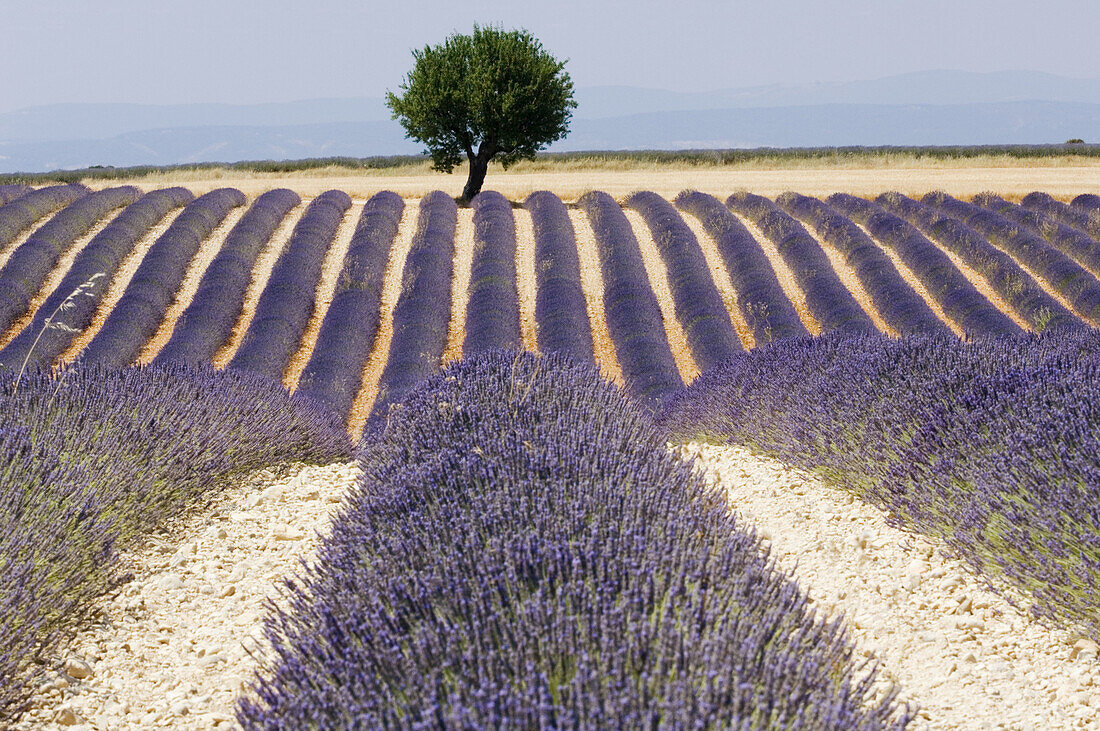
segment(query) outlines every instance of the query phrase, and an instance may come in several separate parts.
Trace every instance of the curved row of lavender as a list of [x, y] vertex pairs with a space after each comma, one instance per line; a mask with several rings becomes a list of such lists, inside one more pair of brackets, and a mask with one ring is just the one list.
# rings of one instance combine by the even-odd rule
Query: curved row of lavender
[[246, 729], [325, 728], [762, 728], [868, 729], [903, 728], [909, 720], [890, 695], [876, 701], [869, 676], [860, 676], [852, 647], [839, 620], [821, 621], [793, 580], [776, 570], [754, 533], [736, 523], [723, 498], [668, 449], [642, 409], [600, 378], [597, 368], [561, 356], [492, 350], [453, 365], [413, 390], [360, 458], [364, 473], [310, 567], [289, 588], [286, 607], [265, 623], [273, 648], [259, 677], [239, 703], [237, 718]]
[[1070, 205], [1074, 208], [1076, 208], [1090, 214], [1094, 212], [1100, 211], [1100, 196], [1093, 194], [1081, 194], [1072, 199]]
[[1100, 240], [1100, 215], [1096, 215], [1079, 206], [1067, 205], [1055, 199], [1045, 192], [1036, 191], [1029, 194], [1021, 200], [1021, 205], [1025, 208], [1040, 213], [1068, 226], [1072, 227], [1086, 234], [1094, 240]]
[[548, 191], [536, 191], [527, 197], [524, 204], [531, 216], [535, 248], [536, 299], [535, 306], [536, 336], [539, 352], [560, 352], [587, 363], [595, 363], [592, 335], [582, 283], [574, 229], [566, 207], [556, 195]]
[[751, 219], [776, 246], [783, 260], [791, 271], [805, 296], [807, 305], [814, 318], [820, 323], [823, 332], [843, 331], [848, 332], [875, 332], [876, 328], [870, 318], [844, 286], [821, 247], [801, 225], [769, 199], [750, 193], [736, 193], [727, 198], [726, 205], [735, 211]]
[[288, 461], [323, 463], [350, 458], [350, 446], [344, 427], [327, 413], [289, 397], [281, 384], [252, 374], [191, 366], [109, 369], [77, 365], [55, 377], [45, 367], [31, 367], [17, 382], [13, 372], [0, 372], [0, 455], [0, 571], [5, 579], [0, 584], [0, 727], [13, 725], [30, 698], [31, 683], [57, 655], [74, 630], [90, 621], [97, 600], [120, 585], [124, 567], [119, 564], [118, 553], [177, 513], [200, 502], [206, 492], [234, 475]]
[[1011, 319], [992, 304], [955, 265], [946, 254], [914, 226], [871, 201], [844, 193], [830, 195], [827, 201], [831, 206], [867, 228], [880, 244], [890, 248], [914, 274], [944, 312], [963, 332], [966, 337], [1018, 334], [1022, 331]]
[[707, 438], [747, 445], [813, 471], [886, 510], [911, 529], [939, 537], [979, 570], [1028, 591], [1036, 613], [1100, 639], [1100, 430], [1100, 333], [1087, 327], [1048, 333], [981, 339], [968, 343], [944, 336], [909, 336], [894, 340], [880, 336], [827, 337], [791, 341], [755, 350], [703, 375], [671, 402], [661, 421], [673, 440]]
[[331, 303], [322, 322], [313, 352], [299, 379], [296, 393], [311, 398], [325, 405], [346, 421], [362, 383], [363, 369], [369, 357], [380, 323], [381, 299], [387, 265], [405, 205], [404, 200], [395, 193], [384, 191], [374, 195], [364, 206], [344, 260]]
[[257, 304], [255, 312], [238, 349], [227, 367], [257, 372], [274, 379], [281, 379], [290, 359], [296, 351], [314, 310], [317, 284], [326, 255], [346, 212], [351, 205], [351, 197], [342, 191], [330, 189], [313, 199], [296, 225], [288, 243], [276, 262]]
[[942, 192], [924, 195], [923, 202], [959, 219], [1028, 268], [1033, 275], [1045, 281], [1048, 286], [1068, 301], [1074, 313], [1094, 326], [1100, 326], [1100, 281], [1072, 259], [1024, 227], [1018, 226], [998, 214], [974, 204], [956, 199]]
[[679, 209], [699, 219], [705, 232], [714, 240], [736, 293], [738, 306], [744, 319], [753, 331], [755, 344], [761, 344], [790, 337], [809, 335], [793, 305], [782, 289], [771, 264], [763, 250], [743, 224], [719, 201], [710, 195], [694, 191], [684, 191], [677, 196], [674, 202]]
[[472, 201], [474, 234], [474, 247], [467, 298], [464, 341], [462, 351], [464, 356], [496, 348], [522, 348], [516, 274], [516, 245], [515, 226], [510, 202], [498, 192], [486, 191], [477, 195]]
[[815, 198], [787, 191], [777, 198], [777, 204], [791, 215], [814, 227], [820, 237], [838, 251], [868, 294], [875, 308], [887, 325], [900, 334], [927, 332], [946, 332], [946, 327], [921, 297], [908, 284], [882, 249], [862, 230], [846, 216], [840, 214], [827, 204]]
[[4, 205], [12, 201], [25, 195], [33, 190], [31, 187], [23, 184], [2, 184], [0, 187], [0, 206]]
[[1010, 256], [991, 244], [978, 233], [959, 220], [941, 213], [931, 206], [891, 191], [878, 196], [876, 202], [888, 210], [906, 219], [939, 244], [957, 255], [987, 281], [990, 285], [1034, 331], [1041, 332], [1050, 327], [1076, 327], [1082, 323], [1077, 318], [1040, 287]]
[[456, 201], [442, 191], [432, 191], [421, 199], [416, 230], [402, 275], [402, 288], [393, 314], [393, 334], [387, 361], [380, 379], [377, 396], [371, 412], [372, 421], [387, 416], [390, 405], [398, 402], [418, 383], [439, 370], [447, 340], [451, 312], [454, 242], [458, 214]]
[[1025, 227], [1030, 231], [1040, 235], [1055, 248], [1084, 267], [1094, 275], [1100, 277], [1100, 248], [1094, 240], [1085, 233], [1050, 218], [1043, 214], [1012, 203], [992, 193], [983, 193], [973, 197], [973, 203], [998, 214], [1014, 224]]
[[731, 322], [729, 313], [715, 284], [707, 261], [695, 236], [671, 203], [654, 192], [638, 192], [627, 198], [624, 205], [637, 211], [644, 218], [666, 268], [677, 319], [682, 325], [695, 362], [701, 371], [723, 362], [742, 350], [741, 342]]
[[629, 222], [619, 205], [610, 195], [602, 192], [588, 192], [577, 201], [577, 205], [587, 213], [595, 235], [603, 277], [603, 300], [607, 325], [623, 375], [626, 389], [631, 396], [653, 408], [657, 407], [661, 400], [682, 387], [683, 383], [666, 336], [663, 317], [643, 264], [640, 248]]
[[24, 363], [52, 364], [69, 347], [76, 335], [89, 326], [104, 294], [122, 262], [132, 251], [140, 239], [173, 210], [187, 204], [194, 196], [181, 186], [152, 191], [143, 195], [124, 209], [81, 250], [59, 284], [37, 310], [33, 319], [0, 353], [0, 365], [19, 370]]
[[245, 297], [257, 258], [287, 214], [301, 202], [299, 195], [287, 189], [275, 189], [260, 195], [229, 233], [220, 250], [205, 271], [191, 302], [177, 320], [171, 337], [154, 359], [155, 365], [173, 362], [197, 364], [211, 362], [219, 349], [230, 337], [243, 309]]
[[77, 184], [66, 184], [39, 188], [0, 206], [0, 249], [5, 248], [23, 232], [32, 226], [43, 217], [51, 214], [74, 202], [90, 192], [85, 186]]
[[114, 210], [135, 202], [142, 195], [136, 187], [128, 186], [107, 189], [81, 196], [36, 229], [11, 255], [0, 270], [0, 332], [4, 332], [26, 313], [33, 299], [39, 292], [60, 258], [72, 249], [77, 239], [90, 231], [97, 223]]
[[156, 332], [176, 295], [190, 264], [203, 242], [234, 208], [245, 204], [246, 196], [234, 188], [219, 188], [203, 195], [190, 202], [146, 253], [118, 302], [114, 306], [100, 329], [80, 354], [82, 360], [108, 367], [120, 368], [135, 362], [145, 344]]

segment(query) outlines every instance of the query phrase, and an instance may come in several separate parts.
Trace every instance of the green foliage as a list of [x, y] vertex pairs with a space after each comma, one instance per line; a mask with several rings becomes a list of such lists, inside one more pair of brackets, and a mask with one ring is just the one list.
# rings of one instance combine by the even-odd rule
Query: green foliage
[[534, 159], [538, 149], [565, 136], [575, 103], [572, 84], [563, 64], [544, 51], [540, 43], [526, 31], [475, 27], [472, 36], [453, 34], [441, 44], [412, 52], [416, 63], [400, 87], [402, 96], [387, 92], [387, 103], [410, 137], [424, 143], [436, 169], [448, 173], [462, 161], [463, 152], [468, 158], [499, 159], [505, 169], [520, 159]]

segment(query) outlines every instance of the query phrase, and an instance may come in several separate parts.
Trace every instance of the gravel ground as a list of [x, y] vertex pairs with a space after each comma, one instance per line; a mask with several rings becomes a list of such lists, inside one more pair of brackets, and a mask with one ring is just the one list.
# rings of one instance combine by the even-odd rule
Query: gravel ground
[[922, 707], [916, 729], [1045, 729], [1100, 728], [1100, 665], [1095, 644], [1065, 631], [1049, 629], [1032, 620], [1028, 614], [992, 592], [959, 561], [947, 556], [941, 545], [887, 525], [885, 513], [801, 471], [737, 447], [690, 444], [683, 451], [699, 456], [708, 475], [726, 492], [736, 512], [768, 539], [780, 566], [793, 574], [823, 612], [845, 614], [861, 655], [880, 661], [885, 676], [900, 682], [904, 698]]

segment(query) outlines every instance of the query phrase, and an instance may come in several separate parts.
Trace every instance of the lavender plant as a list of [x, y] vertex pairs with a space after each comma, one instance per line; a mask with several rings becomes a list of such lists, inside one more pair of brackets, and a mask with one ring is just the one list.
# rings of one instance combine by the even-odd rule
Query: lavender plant
[[30, 186], [19, 184], [4, 184], [0, 186], [0, 207], [27, 194], [33, 190]]
[[783, 291], [767, 256], [746, 228], [722, 203], [712, 196], [694, 191], [683, 191], [673, 201], [678, 208], [698, 218], [707, 234], [713, 239], [722, 258], [737, 296], [737, 303], [744, 318], [753, 331], [755, 343], [759, 344], [781, 339], [809, 335], [795, 309]]
[[565, 206], [556, 195], [548, 191], [535, 191], [525, 200], [524, 207], [530, 212], [535, 242], [535, 257], [536, 291], [535, 314], [538, 348], [542, 353], [560, 352], [587, 363], [594, 363], [593, 341], [584, 292], [581, 284], [579, 261], [574, 230]]
[[[31, 234], [25, 242], [14, 251], [0, 271], [0, 332], [5, 331], [28, 310], [32, 299], [40, 290], [62, 255], [71, 250], [78, 238], [86, 234], [97, 223], [117, 209], [135, 202], [142, 195], [136, 187], [126, 186], [107, 189], [89, 194], [83, 194]], [[78, 195], [78, 189], [62, 191], [66, 195]]]
[[4, 249], [23, 231], [29, 228], [38, 220], [74, 202], [89, 192], [85, 186], [77, 184], [67, 184], [40, 188], [10, 201], [0, 206], [0, 249]]
[[257, 304], [255, 313], [238, 349], [227, 367], [252, 371], [280, 380], [286, 367], [297, 348], [314, 309], [316, 289], [325, 256], [345, 213], [351, 205], [351, 198], [343, 191], [329, 190], [313, 199], [298, 222], [290, 239], [275, 265]]
[[81, 355], [82, 359], [109, 367], [122, 367], [135, 362], [145, 344], [156, 332], [182, 281], [189, 265], [202, 243], [226, 217], [232, 209], [247, 202], [244, 194], [233, 188], [220, 188], [200, 196], [187, 205], [181, 213], [149, 249], [121, 297]]
[[44, 320], [74, 289], [97, 273], [104, 272], [107, 283], [113, 278], [123, 260], [141, 238], [173, 209], [188, 203], [193, 197], [187, 189], [177, 187], [157, 190], [147, 193], [128, 206], [82, 249], [57, 288], [42, 304], [31, 323], [0, 352], [0, 365], [11, 367], [27, 358], [50, 365], [68, 348], [75, 335], [90, 324], [106, 287], [94, 291], [90, 297], [78, 299], [68, 314], [66, 329], [43, 329]]
[[1059, 222], [1083, 232], [1095, 241], [1100, 241], [1100, 217], [1091, 216], [1079, 207], [1067, 205], [1053, 198], [1048, 193], [1035, 191], [1025, 196], [1020, 203], [1023, 207], [1043, 214]]
[[821, 247], [801, 225], [767, 198], [743, 192], [734, 194], [725, 201], [727, 206], [751, 219], [775, 245], [803, 292], [812, 315], [819, 321], [824, 333], [839, 330], [850, 332], [876, 332], [873, 322], [842, 283]]
[[874, 701], [870, 675], [856, 670], [852, 646], [840, 622], [819, 620], [794, 581], [777, 571], [756, 537], [737, 523], [722, 496], [668, 450], [643, 409], [629, 402], [589, 364], [577, 364], [564, 356], [492, 351], [456, 363], [415, 389], [359, 458], [365, 472], [319, 551], [318, 561], [288, 586], [286, 609], [274, 611], [265, 624], [273, 649], [236, 714], [243, 728], [765, 728], [867, 729], [905, 726], [909, 719], [891, 696]]
[[1048, 217], [1040, 212], [1026, 209], [991, 193], [983, 193], [974, 197], [973, 203], [998, 214], [1014, 224], [1025, 227], [1030, 231], [1040, 235], [1055, 248], [1085, 268], [1095, 276], [1100, 276], [1100, 246], [1084, 233]]
[[910, 269], [948, 317], [952, 319], [968, 338], [995, 335], [1018, 334], [1022, 331], [1012, 320], [989, 302], [942, 251], [917, 229], [903, 219], [888, 212], [876, 203], [844, 193], [836, 193], [826, 200], [832, 207], [865, 226], [878, 241], [892, 250]]
[[1093, 194], [1082, 194], [1075, 197], [1070, 203], [1071, 207], [1083, 211], [1088, 215], [1100, 210], [1100, 196]]
[[346, 420], [362, 383], [362, 372], [374, 342], [380, 320], [381, 297], [387, 264], [405, 204], [400, 196], [389, 191], [376, 194], [365, 205], [350, 243], [331, 303], [322, 322], [315, 348], [300, 378], [296, 393], [324, 404]]
[[859, 226], [818, 199], [787, 191], [776, 199], [777, 204], [791, 215], [814, 227], [821, 238], [835, 248], [842, 256], [870, 297], [875, 308], [887, 324], [900, 334], [923, 332], [947, 332], [945, 326], [926, 303], [908, 284], [897, 270], [890, 259]]
[[728, 359], [743, 349], [731, 322], [730, 316], [713, 280], [711, 272], [699, 244], [691, 230], [669, 202], [654, 192], [637, 192], [630, 196], [623, 204], [639, 212], [646, 222], [666, 267], [677, 318], [682, 324], [695, 361], [700, 370], [706, 370]]
[[586, 193], [576, 203], [586, 212], [595, 233], [603, 277], [603, 300], [608, 328], [624, 378], [626, 388], [630, 396], [655, 409], [662, 399], [681, 388], [683, 384], [666, 336], [663, 317], [645, 270], [639, 246], [628, 220], [617, 202], [607, 194], [599, 191]]
[[287, 214], [302, 201], [297, 194], [287, 189], [275, 189], [260, 195], [229, 233], [221, 249], [204, 273], [191, 303], [178, 318], [171, 337], [154, 359], [154, 363], [209, 363], [223, 343], [229, 338], [242, 310], [247, 289], [251, 281], [254, 264], [262, 249]]
[[1005, 300], [1034, 331], [1041, 332], [1049, 328], [1080, 327], [1084, 324], [1046, 292], [1006, 254], [995, 247], [975, 231], [957, 219], [942, 214], [932, 207], [897, 193], [884, 193], [876, 199], [880, 205], [906, 219], [946, 249], [953, 252], [985, 279], [994, 290]]
[[473, 199], [474, 248], [466, 312], [463, 354], [467, 355], [490, 349], [522, 347], [516, 275], [516, 249], [515, 226], [510, 203], [503, 195], [494, 191], [484, 191]]
[[1025, 227], [1018, 226], [1000, 215], [976, 205], [956, 199], [942, 192], [926, 194], [923, 201], [960, 220], [1019, 261], [1051, 288], [1067, 300], [1075, 313], [1094, 326], [1100, 325], [1100, 282], [1081, 266]]
[[756, 350], [704, 375], [670, 402], [659, 423], [675, 440], [706, 439], [744, 444], [813, 471], [892, 513], [895, 520], [911, 529], [941, 538], [978, 571], [1030, 593], [1035, 614], [1100, 639], [1100, 439], [1100, 333], [1083, 328], [1051, 331], [1044, 335], [985, 338], [967, 344], [944, 336], [910, 336], [895, 340], [870, 336], [832, 337], [791, 341]]
[[0, 463], [0, 615], [0, 726], [13, 725], [28, 701], [31, 681], [77, 627], [88, 620], [95, 600], [125, 579], [117, 555], [150, 530], [201, 499], [225, 480], [248, 471], [286, 461], [325, 462], [349, 457], [350, 445], [342, 424], [321, 410], [289, 397], [281, 385], [251, 374], [175, 365], [163, 368], [108, 369], [72, 366], [61, 381], [46, 368], [32, 365], [19, 381], [10, 372], [0, 373], [0, 449], [5, 457]]
[[395, 307], [393, 319], [393, 335], [386, 364], [380, 379], [377, 396], [371, 412], [372, 421], [386, 418], [392, 405], [400, 401], [418, 382], [439, 370], [446, 345], [450, 320], [455, 230], [457, 221], [457, 205], [451, 197], [441, 191], [432, 191], [421, 200], [416, 232], [402, 274], [402, 289]]

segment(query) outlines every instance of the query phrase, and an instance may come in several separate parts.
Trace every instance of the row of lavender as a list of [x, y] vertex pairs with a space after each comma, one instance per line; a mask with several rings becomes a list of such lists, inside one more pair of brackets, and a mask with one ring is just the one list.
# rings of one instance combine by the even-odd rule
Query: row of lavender
[[[901, 259], [957, 329], [970, 337], [1020, 331], [1017, 325], [979, 293], [941, 249], [948, 250], [982, 275], [1032, 330], [1100, 322], [1100, 284], [1095, 277], [1099, 246], [1084, 232], [993, 196], [979, 196], [973, 205], [936, 193], [921, 203], [897, 194], [880, 195], [877, 203], [838, 193], [826, 202], [789, 192], [773, 201], [743, 192], [722, 204], [710, 196], [687, 191], [676, 199], [677, 207], [698, 218], [723, 258], [741, 315], [758, 344], [807, 333], [762, 249], [730, 209], [749, 219], [772, 241], [803, 293], [810, 318], [822, 331], [872, 332], [876, 325], [839, 279], [823, 249], [795, 217], [813, 228], [850, 266], [888, 330], [896, 334], [945, 331], [947, 326], [906, 282], [882, 248]], [[304, 391], [346, 416], [361, 384], [361, 375], [379, 325], [381, 283], [404, 203], [389, 193], [374, 197], [365, 208], [335, 293], [340, 302], [325, 322], [301, 382]], [[629, 393], [654, 405], [683, 386], [634, 234], [618, 204], [604, 193], [590, 193], [578, 201], [594, 227], [604, 280], [603, 307]], [[425, 197], [395, 316], [394, 337], [374, 409], [376, 415], [441, 364], [448, 323], [456, 210], [438, 191]], [[319, 268], [351, 199], [337, 190], [317, 197], [299, 222], [275, 269], [231, 365], [279, 377], [296, 351], [312, 312]], [[242, 198], [237, 191], [220, 190], [194, 201], [151, 251], [117, 309], [85, 352], [85, 358], [107, 364], [130, 364], [159, 324], [198, 243]], [[157, 361], [208, 362], [232, 334], [260, 248], [298, 197], [287, 190], [262, 195], [227, 239]], [[642, 214], [665, 264], [676, 312], [696, 364], [705, 371], [742, 350], [698, 241], [674, 207], [654, 193], [637, 193], [623, 204]], [[64, 327], [47, 327], [47, 319], [87, 277], [109, 274], [165, 205], [179, 204], [181, 192], [158, 191], [143, 197], [93, 240], [31, 324], [0, 355], [6, 365], [56, 359], [91, 316], [105, 283], [78, 299]], [[592, 348], [572, 228], [558, 198], [542, 191], [527, 201], [536, 232], [536, 322], [540, 351], [563, 349], [591, 360]], [[475, 253], [463, 351], [519, 345], [514, 225], [508, 201], [491, 191], [475, 200]], [[0, 272], [0, 314], [7, 325], [20, 317], [58, 259], [106, 211], [138, 195], [132, 188], [119, 188], [88, 195], [80, 188], [62, 187], [29, 193], [0, 208], [0, 229], [9, 208], [40, 196], [43, 205], [62, 194], [84, 196], [38, 229]], [[1034, 193], [1023, 204], [1081, 225], [1085, 198], [1072, 207]], [[1062, 296], [1054, 298], [1034, 280], [1038, 275]], [[146, 210], [143, 226], [124, 225]]]

